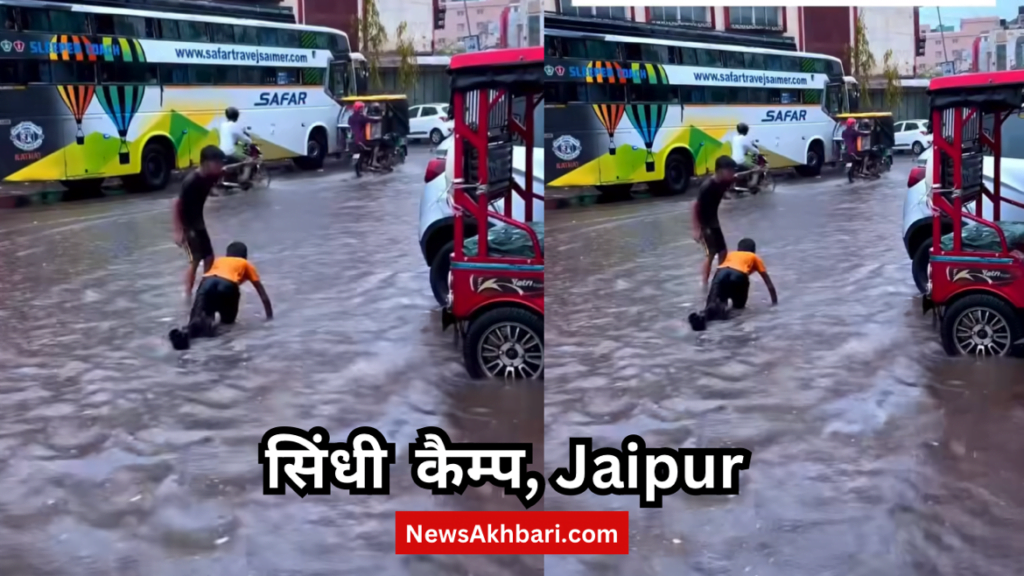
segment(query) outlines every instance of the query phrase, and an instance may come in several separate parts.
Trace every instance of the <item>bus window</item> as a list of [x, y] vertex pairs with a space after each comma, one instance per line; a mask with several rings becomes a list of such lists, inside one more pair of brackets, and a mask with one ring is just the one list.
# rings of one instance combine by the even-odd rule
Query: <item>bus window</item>
[[680, 101], [684, 104], [702, 104], [706, 102], [705, 93], [705, 87], [684, 86], [680, 88]]
[[180, 39], [184, 41], [197, 42], [204, 42], [208, 41], [208, 34], [204, 23], [185, 20], [181, 20], [177, 22], [180, 35]]
[[831, 115], [841, 114], [843, 107], [843, 85], [839, 84], [829, 84], [826, 89], [827, 105], [827, 112]]
[[813, 64], [813, 69], [812, 67], [814, 73], [827, 73], [827, 61], [821, 58], [817, 58], [812, 60]]
[[293, 68], [277, 68], [277, 85], [294, 85], [298, 84], [297, 74], [297, 70]]
[[350, 48], [347, 37], [339, 34], [332, 34], [330, 37], [330, 51], [337, 53], [344, 53], [346, 54], [350, 52]]
[[318, 32], [314, 34], [314, 44], [315, 48], [320, 49], [330, 49], [330, 34]]
[[277, 85], [277, 69], [270, 67], [265, 67], [260, 69], [261, 75], [260, 83], [264, 85]]
[[331, 63], [328, 87], [329, 92], [333, 97], [338, 98], [346, 97], [352, 95], [350, 91], [350, 86], [349, 63], [342, 61], [336, 61]]
[[713, 104], [724, 104], [728, 102], [728, 93], [726, 88], [720, 87], [708, 87], [706, 96], [707, 98], [707, 102]]
[[236, 25], [234, 28], [234, 42], [240, 44], [255, 46], [259, 44], [257, 28], [248, 26], [242, 26]]
[[749, 90], [746, 88], [741, 88], [731, 87], [727, 89], [727, 101], [731, 104], [746, 104], [750, 102]]
[[841, 62], [830, 60], [827, 61], [828, 67], [828, 74], [832, 76], [840, 77], [844, 76]]
[[189, 65], [189, 83], [195, 85], [212, 85], [214, 82], [215, 73], [212, 66], [204, 65]]
[[258, 35], [259, 45], [263, 46], [274, 47], [278, 46], [278, 38], [277, 29], [266, 27], [258, 27]]
[[545, 101], [549, 104], [565, 104], [571, 102], [579, 102], [584, 101], [586, 96], [580, 88], [585, 85], [573, 83], [558, 83], [550, 82], [545, 84]]
[[711, 50], [699, 49], [696, 50], [698, 58], [698, 65], [706, 67], [721, 67], [723, 61], [720, 52], [717, 50]]
[[52, 83], [52, 76], [50, 62], [37, 62], [25, 61], [22, 70], [22, 82], [27, 83]]
[[239, 84], [246, 85], [257, 85], [261, 84], [262, 74], [260, 68], [247, 66], [242, 66], [239, 71]]
[[783, 71], [782, 58], [780, 55], [767, 54], [764, 55], [765, 65], [765, 69], [773, 71]]
[[239, 67], [235, 66], [214, 66], [214, 83], [220, 85], [238, 85], [240, 82]]
[[48, 11], [42, 9], [28, 8], [21, 8], [21, 17], [20, 29], [31, 31], [51, 31], [49, 15]]
[[619, 44], [610, 42], [595, 40], [587, 40], [584, 57], [597, 60], [619, 60], [623, 58], [620, 53]]
[[559, 58], [563, 57], [561, 38], [551, 35], [546, 35], [544, 39], [545, 53], [545, 58]]
[[61, 85], [74, 84], [96, 84], [96, 69], [94, 64], [85, 62], [63, 61], [52, 61], [52, 73], [54, 82]]
[[19, 62], [8, 60], [0, 60], [0, 85], [7, 85], [20, 84]]
[[755, 70], [765, 70], [765, 62], [764, 55], [757, 53], [749, 53], [744, 53], [744, 62], [745, 68]]
[[367, 61], [357, 61], [352, 64], [354, 64], [354, 72], [355, 76], [354, 80], [355, 86], [356, 95], [369, 95], [369, 67]]
[[601, 103], [624, 103], [626, 100], [626, 94], [624, 86], [620, 84], [591, 83], [586, 84], [587, 90], [587, 101]]
[[221, 24], [209, 24], [209, 30], [212, 41], [220, 43], [234, 43], [234, 30], [231, 25]]
[[180, 39], [178, 24], [178, 21], [174, 20], [159, 20], [159, 37], [166, 40], [175, 40]]
[[669, 63], [669, 51], [667, 46], [646, 44], [624, 44], [625, 60], [655, 63]]
[[189, 80], [188, 67], [184, 65], [168, 64], [162, 64], [160, 67], [160, 80], [163, 85], [179, 85], [188, 84]]
[[300, 76], [300, 80], [301, 84], [309, 86], [324, 86], [324, 70], [320, 68], [302, 68]]
[[698, 62], [697, 51], [692, 48], [681, 48], [681, 61], [683, 65], [692, 66], [697, 66]]
[[756, 88], [752, 88], [748, 90], [749, 96], [748, 104], [769, 104], [769, 94], [767, 89]]
[[143, 18], [104, 14], [95, 14], [93, 17], [93, 30], [95, 34], [114, 35], [141, 38], [145, 38], [147, 34], [146, 19]]
[[117, 84], [145, 84], [158, 83], [158, 71], [156, 65], [144, 63], [128, 62], [101, 62], [97, 64], [100, 83]]
[[782, 70], [788, 72], [801, 72], [800, 60], [796, 57], [786, 56], [781, 57], [782, 63]]
[[76, 34], [87, 34], [89, 31], [87, 19], [87, 14], [79, 12], [75, 12], [60, 10], [51, 10], [49, 15], [51, 31], [63, 33]]
[[738, 69], [744, 68], [744, 58], [742, 52], [732, 51], [721, 51], [724, 58], [725, 66], [729, 68]]
[[291, 48], [300, 48], [301, 44], [299, 38], [299, 34], [297, 30], [282, 29], [278, 31], [278, 42], [280, 47]]
[[[16, 30], [19, 19], [19, 15], [16, 8], [5, 6], [0, 6], [0, 16], [4, 23], [4, 29], [8, 31]], [[0, 83], [2, 83], [1, 79]]]
[[627, 90], [629, 102], [671, 103], [678, 103], [678, 91], [673, 89], [670, 85], [638, 84], [630, 83]]

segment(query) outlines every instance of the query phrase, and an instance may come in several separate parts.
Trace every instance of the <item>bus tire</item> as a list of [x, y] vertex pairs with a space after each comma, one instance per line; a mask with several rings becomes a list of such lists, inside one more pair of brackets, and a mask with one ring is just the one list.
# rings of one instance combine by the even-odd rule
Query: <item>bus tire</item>
[[687, 190], [693, 174], [693, 161], [689, 153], [677, 150], [668, 155], [665, 162], [665, 176], [662, 181], [651, 183], [650, 187], [653, 194], [659, 196], [668, 196], [682, 194]]
[[328, 145], [325, 132], [321, 127], [316, 127], [312, 131], [307, 142], [307, 155], [294, 160], [295, 165], [302, 170], [317, 170], [322, 169], [327, 152]]
[[166, 188], [169, 182], [174, 165], [174, 158], [173, 145], [158, 138], [154, 138], [147, 142], [142, 152], [140, 164], [140, 173], [123, 178], [125, 188], [131, 191], [157, 191]]
[[807, 177], [815, 177], [820, 175], [824, 159], [824, 147], [820, 141], [813, 141], [808, 150], [806, 164], [795, 169], [800, 176]]

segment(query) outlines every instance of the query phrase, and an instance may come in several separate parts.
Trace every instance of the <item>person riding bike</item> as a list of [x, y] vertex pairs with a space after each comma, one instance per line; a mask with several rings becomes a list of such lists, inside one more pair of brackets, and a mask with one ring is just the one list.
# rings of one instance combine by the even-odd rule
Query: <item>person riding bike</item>
[[[757, 145], [753, 143], [748, 134], [750, 129], [746, 124], [741, 122], [736, 127], [737, 132], [732, 139], [732, 153], [731, 157], [737, 166], [736, 173], [752, 172], [758, 168], [748, 160], [746, 155], [751, 154], [756, 158], [760, 151]], [[748, 182], [751, 175], [747, 174], [741, 179]]]
[[237, 144], [241, 143], [248, 146], [254, 142], [238, 122], [239, 118], [239, 111], [234, 107], [228, 107], [225, 111], [226, 121], [222, 123], [219, 133], [220, 137], [220, 149], [225, 155], [225, 165], [242, 165], [241, 172], [237, 182], [243, 186], [250, 186], [250, 164], [247, 158], [242, 158], [236, 154]]
[[842, 136], [847, 155], [855, 162], [857, 171], [862, 173], [865, 172], [868, 155], [859, 151], [858, 146], [859, 138], [863, 136], [869, 136], [871, 132], [864, 132], [858, 129], [856, 120], [852, 118], [848, 118], [846, 124], [847, 127], [843, 130]]
[[358, 101], [352, 105], [352, 114], [348, 117], [348, 122], [351, 134], [353, 144], [358, 148], [364, 151], [369, 149], [366, 133], [366, 126], [371, 123], [380, 122], [379, 118], [370, 117], [365, 114], [365, 103]]

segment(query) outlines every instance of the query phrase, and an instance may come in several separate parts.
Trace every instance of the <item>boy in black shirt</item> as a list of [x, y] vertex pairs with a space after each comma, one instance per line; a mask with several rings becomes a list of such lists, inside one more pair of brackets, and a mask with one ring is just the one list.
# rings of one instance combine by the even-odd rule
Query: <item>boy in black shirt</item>
[[214, 254], [211, 241], [205, 225], [203, 210], [207, 199], [211, 192], [222, 176], [225, 154], [216, 146], [210, 145], [202, 148], [199, 168], [186, 176], [181, 184], [181, 191], [173, 207], [175, 243], [184, 248], [189, 258], [189, 268], [185, 275], [186, 294], [190, 299], [199, 262], [204, 262], [204, 272], [209, 272], [214, 260]]
[[713, 260], [717, 254], [720, 265], [724, 262], [728, 251], [718, 218], [718, 209], [721, 201], [725, 194], [732, 186], [735, 178], [736, 162], [728, 156], [722, 155], [716, 161], [714, 175], [702, 184], [692, 210], [693, 238], [704, 246], [707, 258], [702, 265], [702, 285], [706, 290]]

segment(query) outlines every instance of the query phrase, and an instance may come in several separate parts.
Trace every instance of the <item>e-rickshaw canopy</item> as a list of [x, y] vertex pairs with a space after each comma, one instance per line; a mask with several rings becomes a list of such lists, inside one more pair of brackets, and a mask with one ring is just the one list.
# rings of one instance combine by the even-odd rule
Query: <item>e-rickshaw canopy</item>
[[1022, 104], [1022, 89], [1024, 89], [1024, 70], [1013, 70], [1011, 71], [983, 72], [935, 78], [930, 81], [928, 92], [932, 109], [942, 109], [959, 107], [977, 108], [984, 113], [1019, 108]]
[[448, 70], [451, 80], [451, 90], [463, 92], [484, 89], [499, 89], [514, 85], [522, 86], [522, 92], [543, 93], [544, 75], [543, 67], [544, 57], [543, 47], [531, 47], [529, 48], [503, 49], [461, 54], [452, 56]]

